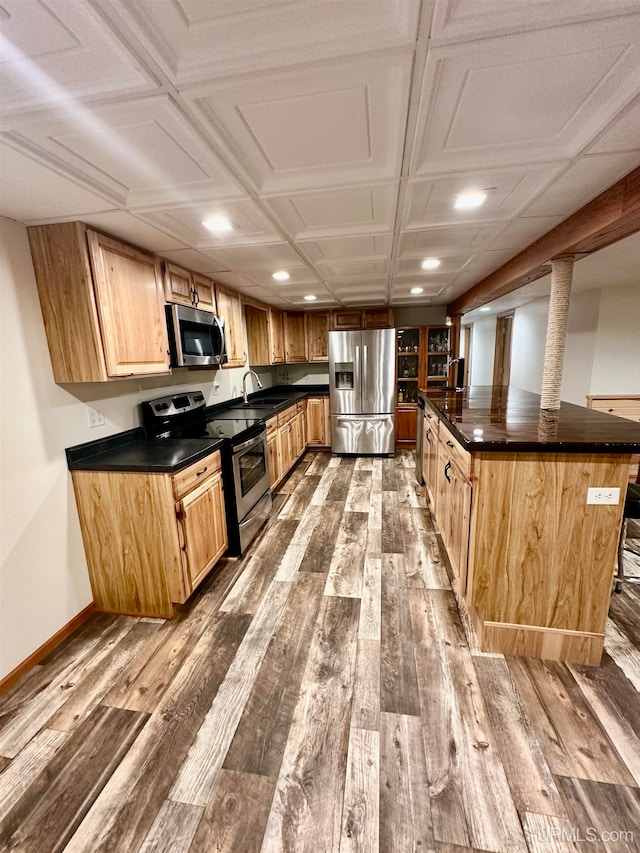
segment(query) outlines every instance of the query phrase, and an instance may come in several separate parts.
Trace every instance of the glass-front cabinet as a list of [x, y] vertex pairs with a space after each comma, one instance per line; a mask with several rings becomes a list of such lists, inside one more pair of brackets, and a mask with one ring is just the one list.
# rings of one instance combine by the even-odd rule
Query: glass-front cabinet
[[448, 385], [448, 378], [450, 355], [450, 330], [446, 325], [441, 326], [403, 327], [396, 329], [397, 340], [396, 361], [396, 440], [398, 444], [407, 446], [415, 444], [417, 431], [417, 405], [419, 388], [436, 388]]

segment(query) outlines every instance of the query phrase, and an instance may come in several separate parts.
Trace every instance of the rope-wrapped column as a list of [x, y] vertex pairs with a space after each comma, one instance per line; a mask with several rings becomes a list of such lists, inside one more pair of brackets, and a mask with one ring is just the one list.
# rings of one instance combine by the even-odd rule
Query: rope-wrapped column
[[545, 353], [541, 400], [541, 409], [553, 411], [560, 409], [560, 396], [564, 358], [568, 313], [574, 261], [573, 258], [552, 259], [551, 291]]

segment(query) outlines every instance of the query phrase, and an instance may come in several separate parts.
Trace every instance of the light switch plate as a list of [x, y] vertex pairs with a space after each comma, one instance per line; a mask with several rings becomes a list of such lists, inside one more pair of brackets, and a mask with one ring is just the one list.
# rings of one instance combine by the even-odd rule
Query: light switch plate
[[587, 504], [596, 505], [615, 505], [619, 504], [620, 498], [620, 490], [618, 487], [612, 488], [602, 488], [590, 487], [587, 491]]

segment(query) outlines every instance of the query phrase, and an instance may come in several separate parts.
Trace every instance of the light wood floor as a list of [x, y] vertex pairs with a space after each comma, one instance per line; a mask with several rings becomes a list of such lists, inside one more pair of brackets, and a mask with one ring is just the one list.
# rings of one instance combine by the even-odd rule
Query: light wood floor
[[97, 614], [3, 697], [0, 706], [0, 849], [45, 853], [49, 851], [208, 851], [408, 852], [521, 851], [640, 851], [640, 589], [628, 588], [613, 600], [604, 662], [600, 669], [482, 655], [469, 648], [449, 584], [446, 564], [427, 508], [416, 493], [411, 453], [398, 454], [395, 459], [341, 459], [309, 452], [276, 498], [277, 512], [242, 562], [226, 561], [179, 617], [171, 622]]

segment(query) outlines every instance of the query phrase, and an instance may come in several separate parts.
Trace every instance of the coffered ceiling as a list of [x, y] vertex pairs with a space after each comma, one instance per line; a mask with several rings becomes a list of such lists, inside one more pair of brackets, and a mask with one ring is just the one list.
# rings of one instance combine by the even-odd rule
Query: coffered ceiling
[[[303, 297], [316, 295], [315, 307], [343, 304], [445, 305], [640, 164], [640, 0], [321, 0], [0, 0], [0, 214], [30, 224], [80, 219], [274, 305], [311, 306]], [[453, 207], [457, 193], [478, 190], [487, 196], [482, 207], [465, 211]], [[215, 216], [228, 217], [232, 230], [214, 234], [201, 223]], [[420, 267], [427, 256], [441, 261], [432, 271]], [[290, 273], [285, 283], [272, 279], [278, 269]]]

